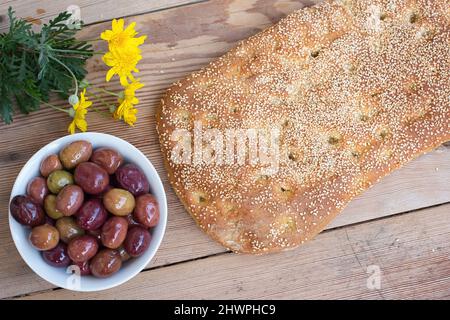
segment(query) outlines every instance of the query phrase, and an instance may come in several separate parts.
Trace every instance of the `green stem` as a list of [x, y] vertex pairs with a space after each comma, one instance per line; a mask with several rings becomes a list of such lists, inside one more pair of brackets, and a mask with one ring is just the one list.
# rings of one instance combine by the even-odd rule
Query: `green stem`
[[95, 89], [102, 91], [106, 93], [120, 98], [120, 95], [118, 94], [105, 89], [98, 87], [99, 88], [95, 88]]
[[89, 39], [85, 40], [81, 39], [82, 40], [75, 40], [78, 42], [94, 42], [104, 40], [100, 38], [96, 38], [94, 39]]
[[48, 57], [53, 60], [60, 64], [62, 66], [69, 72], [73, 79], [75, 83], [75, 95], [78, 95], [78, 81], [76, 77], [70, 68], [69, 68], [62, 62], [58, 59], [50, 55]]
[[[101, 101], [105, 106], [109, 108], [112, 104], [108, 104], [103, 98], [91, 92], [88, 92], [88, 95], [92, 96], [97, 99]], [[98, 110], [97, 108], [93, 107], [91, 108], [96, 112], [108, 117], [110, 117], [110, 114], [104, 111]]]
[[110, 118], [111, 116], [111, 114], [104, 111], [97, 109], [99, 108], [93, 107], [92, 108], [94, 111], [95, 112], [103, 116]]
[[62, 49], [58, 49], [50, 48], [51, 51], [65, 53], [83, 54], [104, 54], [107, 52], [101, 51], [94, 51], [76, 50]]
[[70, 115], [70, 111], [66, 109], [63, 109], [59, 107], [53, 105], [37, 98], [31, 95], [26, 92], [25, 92], [26, 94], [36, 100], [40, 103], [50, 107], [54, 109], [59, 111], [64, 112]]
[[64, 113], [70, 114], [69, 111], [70, 110], [63, 109], [48, 103], [44, 101], [40, 100], [40, 104], [41, 103], [54, 109], [59, 111], [66, 112]]

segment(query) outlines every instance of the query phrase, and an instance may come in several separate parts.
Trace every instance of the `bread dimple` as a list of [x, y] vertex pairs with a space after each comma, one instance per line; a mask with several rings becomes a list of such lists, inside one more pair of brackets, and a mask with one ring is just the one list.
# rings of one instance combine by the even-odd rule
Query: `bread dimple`
[[[188, 211], [203, 230], [226, 247], [237, 252], [264, 253], [292, 248], [314, 237], [337, 215], [354, 196], [365, 190], [385, 175], [416, 157], [450, 139], [450, 12], [445, 1], [413, 0], [377, 0], [363, 1], [342, 0], [328, 1], [293, 13], [275, 25], [242, 42], [235, 48], [203, 69], [169, 88], [157, 112], [157, 129], [171, 184]], [[204, 128], [215, 128], [219, 130], [257, 128], [265, 131], [276, 126], [280, 128], [280, 145], [284, 157], [276, 174], [264, 175], [259, 165], [210, 165], [176, 164], [171, 159], [171, 151], [175, 143], [170, 137], [176, 129], [193, 130], [194, 121], [201, 121]]]

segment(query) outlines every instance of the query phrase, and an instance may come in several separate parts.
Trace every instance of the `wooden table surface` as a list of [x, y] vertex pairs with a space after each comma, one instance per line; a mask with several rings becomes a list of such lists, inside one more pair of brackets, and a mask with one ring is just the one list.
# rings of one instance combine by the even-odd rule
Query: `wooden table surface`
[[[450, 298], [450, 145], [444, 145], [412, 162], [386, 178], [356, 199], [315, 239], [297, 249], [282, 253], [262, 256], [237, 255], [225, 250], [200, 231], [183, 208], [167, 182], [155, 130], [154, 109], [164, 91], [171, 83], [200, 68], [232, 47], [239, 41], [276, 22], [287, 14], [315, 2], [303, 0], [221, 0], [213, 1], [179, 0], [136, 0], [129, 2], [81, 0], [41, 1], [22, 0], [0, 2], [0, 32], [5, 30], [7, 6], [12, 5], [19, 15], [40, 24], [71, 4], [79, 4], [81, 16], [88, 25], [81, 36], [94, 38], [111, 25], [109, 19], [125, 16], [127, 21], [136, 21], [138, 29], [149, 37], [143, 48], [143, 59], [140, 64], [140, 77], [146, 86], [140, 93], [139, 120], [134, 128], [103, 118], [92, 111], [88, 116], [89, 130], [113, 134], [130, 142], [144, 152], [157, 168], [165, 185], [168, 197], [169, 214], [166, 235], [156, 256], [143, 272], [123, 285], [106, 291], [91, 293], [77, 293], [56, 288], [33, 273], [20, 257], [13, 244], [8, 225], [8, 199], [16, 176], [29, 157], [45, 144], [66, 134], [68, 119], [62, 114], [44, 107], [30, 116], [16, 115], [13, 125], [0, 124], [0, 262], [0, 298], [35, 299], [112, 299], [119, 298], [132, 299], [207, 298], [241, 299], [304, 298], [346, 299], [355, 298], [379, 299]], [[89, 80], [94, 84], [104, 84], [105, 68], [98, 56], [89, 61]], [[369, 280], [380, 270], [380, 287], [367, 286]], [[119, 89], [114, 83], [112, 89]]]

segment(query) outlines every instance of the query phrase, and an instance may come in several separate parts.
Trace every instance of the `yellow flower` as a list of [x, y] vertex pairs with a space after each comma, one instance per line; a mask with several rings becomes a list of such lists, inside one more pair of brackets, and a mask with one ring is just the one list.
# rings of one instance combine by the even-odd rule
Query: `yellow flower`
[[128, 79], [134, 82], [134, 77], [131, 72], [140, 72], [136, 67], [137, 64], [142, 58], [138, 49], [131, 49], [129, 50], [113, 50], [105, 54], [102, 58], [105, 64], [111, 68], [106, 75], [106, 81], [109, 82], [112, 77], [116, 74], [120, 77], [120, 82], [122, 86], [126, 86], [128, 83]]
[[123, 117], [124, 122], [131, 126], [133, 126], [137, 119], [136, 115], [137, 113], [137, 109], [132, 106], [134, 105], [127, 105], [124, 110]]
[[128, 124], [133, 126], [136, 121], [136, 117], [137, 109], [133, 107], [140, 102], [135, 96], [135, 91], [145, 86], [137, 80], [134, 80], [131, 84], [127, 84], [123, 93], [123, 97], [118, 100], [120, 104], [119, 105], [114, 112], [113, 117], [116, 119], [122, 119]]
[[125, 123], [130, 124], [128, 125], [133, 126], [137, 119], [136, 115], [137, 111], [137, 110], [131, 102], [125, 99], [121, 99], [119, 100], [120, 104], [116, 109], [114, 112], [113, 117], [116, 119], [123, 119]]
[[115, 20], [115, 18], [112, 22], [112, 30], [105, 30], [101, 35], [102, 39], [108, 42], [110, 50], [125, 49], [132, 47], [136, 47], [144, 43], [146, 36], [142, 36], [137, 38], [134, 37], [139, 33], [134, 29], [136, 24], [137, 23], [133, 22], [124, 29], [124, 19]]
[[85, 88], [84, 91], [80, 94], [80, 98], [78, 102], [74, 105], [72, 110], [73, 114], [73, 120], [70, 124], [68, 128], [68, 132], [71, 134], [74, 134], [76, 128], [80, 129], [83, 132], [87, 131], [87, 123], [85, 119], [85, 114], [86, 116], [87, 111], [86, 109], [92, 105], [92, 101], [87, 101], [85, 97], [86, 92]]
[[134, 101], [134, 100], [137, 102], [132, 102], [133, 104], [137, 104], [138, 102], [137, 98], [135, 98], [135, 92], [140, 89], [144, 86], [143, 84], [139, 82], [139, 79], [136, 80], [132, 82], [132, 83], [125, 86], [124, 94], [124, 98], [129, 100]]

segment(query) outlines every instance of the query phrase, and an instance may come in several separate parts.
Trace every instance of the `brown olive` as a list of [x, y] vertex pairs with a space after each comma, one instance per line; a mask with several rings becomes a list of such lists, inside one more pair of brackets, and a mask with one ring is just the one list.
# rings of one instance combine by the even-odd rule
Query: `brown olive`
[[83, 235], [75, 238], [70, 241], [68, 245], [67, 250], [69, 256], [73, 261], [78, 263], [87, 261], [94, 257], [98, 250], [99, 246], [96, 239], [92, 236], [88, 235]]
[[102, 228], [101, 238], [102, 244], [106, 247], [113, 249], [118, 248], [122, 244], [126, 237], [128, 228], [128, 224], [127, 220], [123, 217], [114, 216], [106, 221]]
[[49, 250], [54, 248], [58, 245], [59, 241], [59, 234], [58, 230], [54, 227], [48, 224], [37, 226], [32, 229], [29, 238], [32, 245], [38, 250], [42, 251]]
[[47, 178], [47, 185], [49, 190], [54, 194], [58, 194], [61, 190], [61, 189], [67, 185], [70, 185], [74, 183], [72, 174], [66, 171], [62, 170], [54, 170]]
[[102, 278], [108, 277], [117, 272], [121, 268], [122, 262], [120, 255], [116, 250], [108, 249], [103, 249], [91, 260], [90, 267], [92, 275]]
[[56, 201], [56, 209], [60, 212], [64, 214], [64, 216], [70, 216], [76, 213], [83, 203], [84, 199], [84, 195], [83, 191], [79, 186], [75, 185], [68, 185], [61, 190], [57, 196]]
[[64, 216], [61, 212], [56, 209], [56, 196], [52, 194], [50, 194], [46, 196], [44, 200], [44, 207], [45, 211], [49, 217], [56, 220]]
[[71, 143], [62, 149], [59, 154], [59, 157], [63, 166], [67, 169], [71, 169], [75, 167], [79, 164], [83, 162], [88, 161], [92, 154], [92, 144], [87, 141], [79, 140], [81, 141], [75, 141]]
[[132, 257], [138, 257], [142, 255], [148, 248], [151, 240], [151, 236], [148, 230], [140, 226], [134, 226], [130, 228], [130, 229], [124, 242], [124, 247], [128, 254]]
[[85, 231], [77, 225], [76, 221], [71, 217], [62, 217], [56, 221], [56, 228], [58, 229], [60, 236], [60, 238], [63, 242], [67, 243], [72, 239], [78, 236], [86, 234], [85, 233]]
[[85, 162], [78, 165], [75, 170], [74, 175], [75, 182], [87, 193], [92, 194], [99, 194], [105, 190], [109, 184], [109, 176], [103, 168], [96, 164], [92, 162]]
[[113, 214], [119, 216], [125, 216], [131, 213], [135, 206], [135, 200], [132, 194], [128, 191], [121, 189], [115, 188], [110, 190], [104, 195], [103, 199], [103, 203], [106, 209]]
[[48, 156], [41, 162], [40, 168], [40, 172], [42, 176], [46, 178], [52, 172], [56, 170], [61, 170], [63, 167], [59, 159], [58, 155], [54, 154], [52, 154]]
[[27, 194], [37, 203], [41, 205], [43, 205], [44, 201], [44, 199], [47, 195], [49, 192], [45, 179], [41, 177], [35, 177], [28, 183], [27, 188]]
[[43, 210], [41, 206], [33, 201], [31, 198], [32, 197], [20, 195], [13, 198], [10, 204], [10, 210], [11, 214], [16, 221], [23, 225], [33, 227], [41, 225], [45, 222], [45, 215]]
[[149, 188], [150, 188], [148, 180], [144, 174], [139, 167], [133, 164], [127, 164], [117, 169], [115, 176], [117, 182], [119, 187], [126, 190], [130, 192], [135, 196], [138, 196], [149, 192]]
[[159, 217], [160, 217], [158, 204], [156, 200], [153, 195], [149, 194], [145, 194], [138, 197], [137, 196], [135, 208], [133, 212], [133, 216], [136, 221], [142, 225], [148, 228], [156, 226], [159, 221]]
[[102, 167], [110, 175], [114, 174], [119, 166], [123, 163], [123, 159], [121, 155], [116, 150], [109, 148], [104, 147], [104, 148], [95, 149], [90, 160], [95, 163]]

